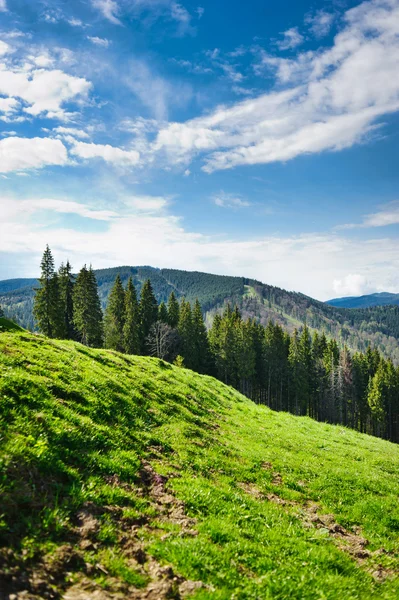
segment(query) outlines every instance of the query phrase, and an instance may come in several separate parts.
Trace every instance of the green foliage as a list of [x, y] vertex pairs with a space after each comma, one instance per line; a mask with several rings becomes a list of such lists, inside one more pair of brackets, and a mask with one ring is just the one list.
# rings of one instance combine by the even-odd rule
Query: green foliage
[[60, 296], [60, 298], [63, 316], [63, 332], [66, 339], [76, 339], [76, 333], [73, 321], [73, 301], [74, 279], [72, 272], [72, 268], [68, 260], [65, 266], [62, 262], [58, 272]]
[[42, 258], [41, 267], [40, 287], [36, 292], [33, 310], [34, 314], [39, 330], [47, 336], [51, 338], [64, 337], [65, 333], [65, 326], [63, 316], [63, 309], [61, 301], [59, 281], [54, 265], [54, 260], [49, 246], [47, 245]]
[[73, 298], [74, 306], [74, 325], [79, 337], [83, 344], [92, 347], [101, 347], [103, 338], [103, 319], [100, 301], [98, 295], [96, 278], [92, 268], [88, 269], [84, 266], [79, 273], [76, 279]]
[[173, 328], [177, 328], [179, 323], [180, 309], [179, 304], [173, 291], [172, 291], [169, 297], [167, 309], [168, 313], [168, 324]]
[[145, 349], [145, 345], [146, 339], [152, 327], [156, 322], [158, 318], [158, 305], [152, 287], [151, 281], [148, 279], [145, 283], [141, 291], [139, 307], [140, 323], [141, 341], [141, 345], [143, 352]]
[[124, 350], [127, 354], [139, 354], [140, 350], [140, 333], [139, 310], [136, 291], [131, 277], [130, 277], [127, 284], [125, 295], [125, 321], [123, 330]]
[[104, 319], [104, 344], [106, 348], [113, 349], [119, 351], [123, 351], [124, 347], [124, 328], [126, 320], [126, 306], [125, 293], [119, 273], [115, 280], [114, 285], [110, 293]]
[[[196, 592], [195, 598], [261, 598], [311, 600], [317, 598], [363, 600], [396, 600], [399, 593], [399, 505], [399, 446], [338, 426], [333, 426], [259, 406], [217, 380], [153, 359], [88, 348], [70, 341], [55, 341], [23, 332], [0, 334], [0, 492], [1, 498], [0, 551], [12, 568], [19, 564], [24, 573], [60, 556], [61, 549], [74, 544], [80, 561], [66, 563], [72, 581], [94, 580], [115, 597], [125, 585], [139, 589], [147, 585], [147, 577], [135, 565], [127, 539], [131, 534], [144, 549], [147, 559], [171, 567], [177, 576], [207, 585]], [[162, 516], [154, 513], [154, 499], [143, 489], [142, 468], [150, 463], [165, 483], [167, 502], [177, 501], [191, 521], [189, 533], [182, 524], [181, 507], [174, 522], [170, 503]], [[76, 543], [78, 515], [90, 510], [100, 525], [92, 532], [89, 549], [84, 551]], [[368, 541], [360, 560], [345, 550], [355, 532]], [[321, 528], [307, 513], [313, 506], [319, 518], [334, 524]], [[247, 335], [258, 332], [246, 325]], [[349, 532], [340, 539], [339, 531]]]

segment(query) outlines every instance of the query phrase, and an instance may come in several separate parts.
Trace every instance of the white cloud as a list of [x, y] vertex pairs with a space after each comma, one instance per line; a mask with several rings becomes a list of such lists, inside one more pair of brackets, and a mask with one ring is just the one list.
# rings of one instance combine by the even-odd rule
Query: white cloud
[[0, 56], [3, 56], [7, 54], [11, 51], [11, 49], [10, 45], [5, 42], [1, 40], [0, 41]]
[[78, 138], [82, 138], [86, 139], [90, 137], [88, 133], [84, 130], [71, 127], [57, 126], [59, 127], [54, 128], [52, 131], [57, 134], [64, 137], [68, 136], [73, 136]]
[[203, 7], [199, 6], [198, 8], [197, 6], [196, 12], [199, 20], [200, 19], [201, 19], [205, 12], [205, 9]]
[[118, 18], [119, 14], [119, 6], [116, 0], [90, 0], [94, 8], [100, 11], [100, 12], [107, 20], [116, 25], [121, 25], [120, 19]]
[[29, 169], [39, 169], [48, 166], [52, 166], [56, 165], [61, 166], [67, 164], [68, 160], [66, 149], [60, 140], [56, 140], [47, 138], [29, 138], [11, 137], [0, 140], [0, 173], [6, 173], [16, 171], [23, 171]]
[[280, 50], [284, 50], [293, 49], [297, 47], [302, 44], [304, 40], [303, 36], [299, 32], [298, 27], [294, 27], [289, 29], [282, 33], [284, 39], [276, 43]]
[[0, 0], [0, 12], [6, 12], [7, 10], [6, 0]]
[[22, 110], [33, 116], [45, 115], [51, 118], [63, 118], [66, 114], [62, 107], [64, 103], [84, 98], [85, 99], [92, 85], [86, 79], [69, 75], [59, 69], [50, 69], [45, 68], [52, 64], [53, 59], [47, 55], [40, 54], [36, 56], [29, 56], [22, 70], [18, 62], [9, 61], [0, 65], [0, 94], [7, 97], [22, 100], [28, 105]]
[[76, 18], [73, 17], [68, 20], [68, 23], [73, 27], [83, 27], [85, 26], [83, 22], [80, 19]]
[[322, 9], [317, 11], [314, 15], [309, 15], [305, 18], [305, 22], [309, 27], [310, 31], [318, 38], [326, 36], [329, 32], [333, 24], [336, 17], [334, 13], [330, 13]]
[[338, 279], [334, 280], [333, 285], [334, 291], [339, 297], [354, 296], [360, 296], [372, 291], [365, 276], [358, 274], [349, 274], [342, 279]]
[[333, 46], [323, 51], [302, 53], [295, 59], [265, 58], [269, 67], [277, 70], [277, 76], [288, 85], [284, 90], [270, 92], [228, 107], [222, 106], [210, 114], [181, 123], [172, 123], [160, 129], [156, 141], [148, 147], [149, 154], [163, 154], [168, 162], [186, 164], [197, 154], [205, 155], [204, 171], [209, 172], [244, 165], [262, 164], [293, 159], [299, 155], [340, 150], [364, 141], [373, 133], [380, 117], [399, 111], [399, 6], [397, 0], [373, 0], [346, 12], [343, 30], [335, 37]]
[[135, 150], [125, 150], [109, 145], [105, 145], [81, 142], [75, 142], [70, 151], [72, 154], [81, 158], [86, 159], [101, 158], [106, 162], [114, 165], [123, 167], [134, 166], [138, 164], [140, 159], [140, 154]]
[[226, 193], [222, 191], [218, 194], [212, 197], [212, 199], [215, 205], [220, 207], [237, 209], [240, 208], [248, 207], [252, 204], [249, 201], [243, 200], [240, 196], [232, 194]]
[[15, 111], [19, 106], [19, 102], [13, 98], [0, 98], [0, 112], [7, 113], [11, 113]]
[[[25, 267], [32, 274], [36, 273], [43, 247], [43, 239], [47, 240], [58, 261], [69, 257], [76, 266], [91, 262], [97, 268], [130, 264], [148, 264], [159, 267], [169, 267], [251, 277], [279, 287], [298, 290], [320, 299], [328, 299], [335, 295], [364, 293], [370, 291], [399, 291], [399, 247], [396, 240], [386, 239], [353, 240], [333, 234], [312, 234], [296, 236], [265, 236], [248, 239], [224, 239], [219, 236], [207, 236], [185, 229], [180, 218], [168, 212], [168, 198], [138, 196], [115, 198], [114, 206], [120, 206], [119, 216], [114, 216], [112, 208], [97, 215], [94, 208], [69, 200], [34, 200], [34, 212], [29, 211], [29, 204], [21, 205], [21, 200], [13, 200], [0, 196], [0, 252], [23, 254]], [[99, 229], [65, 226], [62, 221], [62, 212], [73, 212], [95, 220], [99, 218], [107, 222]], [[48, 218], [35, 219], [33, 214], [44, 209], [49, 213]], [[51, 217], [51, 211], [60, 216], [56, 221]], [[312, 277], [304, 279], [303, 272], [312, 273]], [[2, 272], [3, 262], [0, 266], [0, 279]]]
[[72, 201], [68, 201], [64, 200], [47, 198], [33, 199], [25, 200], [19, 203], [20, 208], [24, 212], [32, 213], [43, 210], [63, 214], [74, 214], [89, 219], [103, 221], [109, 221], [119, 215], [116, 212], [108, 210], [98, 210], [83, 204]]
[[110, 44], [110, 42], [108, 39], [102, 38], [95, 36], [87, 36], [87, 39], [93, 43], [95, 45], [103, 47], [108, 48]]
[[375, 213], [369, 214], [365, 216], [362, 223], [356, 224], [348, 224], [337, 227], [336, 229], [346, 229], [365, 228], [382, 227], [386, 226], [399, 224], [399, 202], [392, 202], [384, 207], [383, 209]]

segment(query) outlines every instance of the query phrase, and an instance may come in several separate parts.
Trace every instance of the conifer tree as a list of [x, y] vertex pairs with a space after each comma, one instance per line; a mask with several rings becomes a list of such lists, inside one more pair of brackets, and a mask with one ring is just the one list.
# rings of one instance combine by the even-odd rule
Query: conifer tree
[[54, 260], [49, 246], [47, 245], [42, 258], [41, 267], [40, 288], [36, 290], [34, 302], [34, 315], [40, 331], [47, 336], [51, 338], [64, 337], [65, 333], [63, 325], [63, 314], [60, 297], [59, 282], [57, 274], [55, 271]]
[[158, 313], [158, 321], [159, 321], [165, 324], [168, 324], [168, 313], [166, 305], [164, 301], [163, 300], [159, 306]]
[[140, 320], [141, 344], [142, 351], [144, 352], [146, 348], [146, 340], [152, 327], [158, 319], [158, 306], [150, 280], [149, 279], [144, 283], [141, 292], [139, 308]]
[[88, 270], [85, 265], [79, 273], [76, 280], [73, 297], [74, 307], [74, 324], [82, 343], [91, 347], [101, 347], [103, 340], [103, 318], [95, 275], [91, 267]]
[[115, 277], [115, 281], [109, 296], [104, 318], [104, 347], [122, 352], [124, 349], [124, 336], [125, 314], [125, 293], [120, 276], [119, 274]]
[[124, 346], [124, 351], [128, 354], [140, 354], [140, 335], [139, 312], [139, 308], [136, 291], [131, 276], [128, 281], [125, 296], [125, 320], [123, 332]]
[[205, 374], [210, 372], [210, 353], [209, 342], [206, 328], [203, 317], [201, 306], [197, 298], [192, 313], [192, 324], [193, 346], [193, 369], [200, 373]]
[[168, 324], [173, 328], [177, 328], [179, 321], [179, 313], [180, 309], [179, 304], [173, 291], [172, 291], [169, 297], [168, 302], [167, 311], [168, 309]]
[[181, 302], [178, 329], [181, 342], [181, 355], [183, 356], [186, 367], [191, 369], [194, 368], [195, 362], [194, 335], [193, 323], [191, 307], [190, 303], [183, 298]]
[[68, 260], [66, 264], [62, 263], [58, 271], [60, 294], [60, 298], [63, 314], [63, 323], [66, 339], [75, 339], [76, 335], [73, 320], [73, 298], [74, 278], [72, 272], [72, 268]]

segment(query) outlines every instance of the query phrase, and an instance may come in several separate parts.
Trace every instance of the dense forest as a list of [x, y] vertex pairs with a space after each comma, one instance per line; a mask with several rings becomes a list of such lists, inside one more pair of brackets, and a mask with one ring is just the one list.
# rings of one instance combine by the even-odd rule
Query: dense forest
[[39, 330], [50, 338], [73, 339], [92, 347], [103, 347], [130, 354], [151, 355], [204, 374], [209, 374], [234, 387], [258, 403], [266, 404], [273, 409], [287, 411], [297, 415], [307, 415], [317, 420], [341, 424], [399, 443], [399, 370], [390, 359], [386, 360], [377, 349], [367, 348], [366, 353], [350, 352], [347, 346], [340, 347], [336, 340], [310, 330], [306, 324], [291, 334], [271, 320], [265, 325], [253, 318], [244, 317], [238, 305], [226, 305], [222, 314], [215, 314], [212, 325], [208, 330], [205, 324], [202, 308], [198, 299], [191, 303], [184, 298], [179, 300], [173, 290], [166, 301], [157, 302], [150, 279], [143, 283], [138, 297], [132, 277], [123, 285], [122, 278], [117, 274], [108, 295], [108, 302], [103, 313], [95, 272], [84, 266], [75, 278], [69, 263], [63, 264], [56, 272], [51, 251], [47, 246], [41, 265], [42, 272], [34, 302], [34, 314]]
[[[202, 307], [207, 327], [211, 326], [215, 314], [222, 314], [227, 304], [238, 306], [244, 319], [251, 318], [265, 326], [271, 320], [292, 334], [297, 329], [301, 331], [306, 323], [312, 333], [317, 331], [337, 340], [341, 350], [345, 345], [353, 351], [366, 352], [369, 345], [377, 347], [385, 358], [391, 358], [395, 364], [399, 364], [399, 306], [389, 306], [355, 309], [339, 309], [313, 299], [299, 293], [289, 292], [251, 279], [149, 267], [125, 267], [98, 270], [94, 271], [98, 286], [98, 292], [102, 309], [106, 308], [109, 295], [117, 275], [119, 275], [125, 287], [130, 277], [139, 296], [146, 281], [150, 280], [157, 303], [166, 302], [172, 291], [179, 300], [184, 298], [191, 303], [198, 299]], [[37, 328], [33, 314], [33, 299], [39, 282], [34, 279], [0, 281], [0, 302], [7, 317], [14, 320], [20, 325], [33, 331]]]

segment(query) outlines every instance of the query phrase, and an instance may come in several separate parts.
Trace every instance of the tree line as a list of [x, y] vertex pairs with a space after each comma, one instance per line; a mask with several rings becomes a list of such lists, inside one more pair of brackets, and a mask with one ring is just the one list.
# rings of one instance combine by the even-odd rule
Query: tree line
[[47, 247], [42, 259], [40, 285], [35, 297], [34, 312], [39, 329], [49, 337], [72, 339], [93, 347], [103, 347], [130, 354], [150, 355], [186, 367], [203, 374], [213, 375], [257, 402], [298, 415], [307, 415], [319, 421], [345, 425], [357, 430], [399, 442], [399, 371], [390, 360], [385, 360], [377, 349], [368, 348], [366, 352], [351, 353], [347, 347], [340, 348], [336, 341], [316, 332], [312, 334], [306, 325], [290, 335], [281, 326], [270, 321], [265, 327], [253, 319], [243, 319], [238, 307], [225, 306], [223, 314], [215, 314], [211, 328], [207, 332], [200, 303], [197, 299], [192, 305], [184, 299], [179, 302], [172, 291], [167, 303], [158, 304], [149, 279], [143, 284], [139, 299], [131, 277], [124, 288], [119, 274], [115, 279], [104, 315], [99, 300], [96, 279], [92, 268], [84, 266], [75, 278], [69, 261], [56, 272], [51, 250]]

